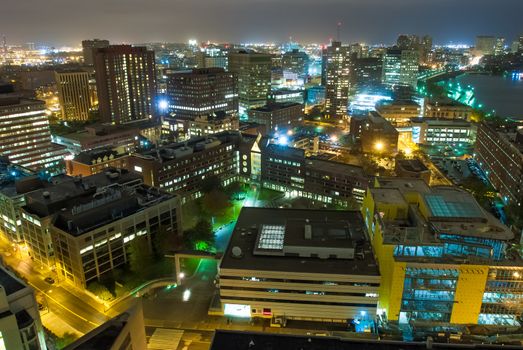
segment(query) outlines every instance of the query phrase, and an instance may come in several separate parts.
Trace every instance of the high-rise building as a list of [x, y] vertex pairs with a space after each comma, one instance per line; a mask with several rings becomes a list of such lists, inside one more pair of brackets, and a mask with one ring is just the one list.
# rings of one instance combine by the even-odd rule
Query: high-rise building
[[285, 80], [298, 80], [305, 84], [308, 74], [308, 66], [309, 60], [308, 55], [304, 52], [294, 48], [294, 50], [284, 53], [282, 57], [282, 61], [283, 75]]
[[346, 118], [347, 114], [349, 89], [350, 87], [350, 52], [348, 47], [342, 46], [341, 42], [333, 41], [330, 46], [326, 47], [323, 51], [323, 61], [326, 76], [325, 83], [326, 90], [325, 113], [325, 118], [336, 118], [341, 119]]
[[4, 267], [0, 265], [0, 349], [6, 349], [43, 350], [47, 349], [44, 332], [40, 318], [34, 290], [28, 286], [25, 282], [15, 276]]
[[236, 73], [238, 80], [239, 108], [240, 117], [246, 117], [248, 112], [251, 108], [260, 107], [266, 104], [271, 85], [271, 74], [272, 60], [271, 55], [261, 53], [242, 51], [229, 53], [228, 62], [228, 68], [229, 72]]
[[61, 110], [61, 119], [66, 120], [72, 120], [85, 121], [89, 119], [89, 112], [92, 106], [91, 103], [91, 92], [89, 82], [89, 73], [85, 71], [66, 71], [62, 72], [55, 72], [55, 76]]
[[155, 114], [155, 107], [156, 81], [154, 52], [149, 50], [145, 47], [135, 47], [128, 45], [116, 45], [105, 48], [96, 49], [94, 56], [98, 99], [100, 115], [105, 123], [119, 124], [151, 119]]
[[103, 48], [107, 48], [110, 44], [108, 40], [92, 39], [94, 40], [84, 40], [82, 41], [82, 45], [84, 64], [92, 66], [94, 63], [94, 49]]
[[408, 34], [402, 34], [398, 36], [397, 40], [396, 45], [399, 49], [406, 50], [417, 50], [420, 43], [420, 39], [418, 35]]
[[45, 170], [54, 174], [63, 162], [63, 159], [68, 153], [64, 148], [51, 142], [51, 136], [47, 112], [44, 101], [19, 98], [15, 97], [3, 98], [0, 97], [0, 155], [8, 157], [9, 161], [32, 170]]
[[417, 77], [419, 69], [419, 52], [416, 50], [403, 50], [394, 48], [392, 49], [388, 49], [383, 59], [382, 76], [382, 83], [389, 85], [403, 85], [410, 86], [414, 88], [417, 86]]
[[443, 186], [429, 187], [424, 180], [376, 177], [374, 186], [368, 190], [361, 209], [379, 267], [381, 279], [378, 308], [390, 320], [405, 324], [421, 320], [425, 322], [441, 322], [457, 324], [488, 324], [519, 325], [519, 317], [523, 310], [519, 292], [523, 283], [523, 270], [519, 251], [510, 248], [514, 243], [515, 234], [484, 209], [469, 192], [456, 187]]
[[265, 125], [268, 133], [290, 129], [299, 124], [303, 120], [304, 114], [304, 108], [303, 104], [288, 102], [290, 103], [282, 103], [275, 102], [266, 105], [262, 107], [254, 108], [249, 111], [249, 121]]
[[432, 50], [433, 45], [433, 41], [432, 37], [428, 35], [424, 35], [421, 40], [419, 49], [420, 53], [420, 58], [421, 62], [425, 63], [429, 63], [430, 59], [430, 54]]
[[499, 37], [496, 39], [494, 50], [494, 55], [497, 56], [504, 54], [505, 50], [505, 38]]
[[504, 128], [498, 128], [494, 125], [484, 123], [478, 128], [477, 139], [474, 151], [474, 156], [477, 162], [492, 184], [500, 193], [505, 203], [513, 204], [520, 208], [523, 208], [523, 130], [511, 130]]
[[475, 48], [477, 52], [481, 55], [493, 55], [495, 52], [497, 38], [493, 36], [477, 36], [476, 39]]
[[187, 116], [194, 117], [206, 114], [211, 114], [217, 112], [224, 112], [228, 114], [238, 114], [238, 95], [237, 78], [235, 73], [227, 72], [222, 68], [203, 68], [171, 73], [167, 75], [167, 96], [170, 113], [175, 116]]
[[382, 67], [382, 59], [378, 58], [370, 57], [365, 58], [358, 58], [352, 59], [351, 66], [352, 66], [351, 73], [351, 83], [354, 83], [358, 87], [370, 87], [375, 86], [381, 83]]

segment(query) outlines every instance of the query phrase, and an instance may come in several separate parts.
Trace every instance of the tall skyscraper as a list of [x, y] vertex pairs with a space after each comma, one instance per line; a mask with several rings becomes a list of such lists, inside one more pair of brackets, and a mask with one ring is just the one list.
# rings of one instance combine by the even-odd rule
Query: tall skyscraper
[[82, 41], [82, 45], [84, 64], [92, 66], [94, 63], [94, 49], [108, 47], [110, 44], [108, 40], [92, 39], [94, 40], [84, 40]]
[[156, 82], [154, 52], [149, 50], [145, 47], [135, 47], [128, 45], [116, 45], [95, 50], [95, 63], [97, 90], [99, 103], [99, 111], [104, 122], [116, 124], [126, 123], [149, 119], [155, 115], [155, 108], [154, 104], [156, 89]]
[[35, 171], [44, 169], [54, 173], [54, 169], [62, 162], [64, 157], [68, 154], [63, 147], [56, 145], [51, 142], [51, 135], [49, 127], [49, 123], [45, 105], [43, 101], [20, 98], [16, 97], [0, 97], [0, 155], [8, 157], [9, 161]]
[[505, 48], [505, 38], [499, 37], [496, 39], [494, 50], [494, 55], [496, 56], [504, 54]]
[[417, 49], [419, 44], [420, 44], [420, 40], [419, 36], [411, 34], [402, 34], [398, 36], [396, 44], [398, 48], [402, 49], [403, 50], [413, 50]]
[[207, 69], [195, 69], [168, 74], [167, 83], [167, 96], [169, 100], [169, 108], [170, 112], [177, 116], [187, 116], [194, 117], [206, 114], [210, 114], [221, 111], [231, 114], [238, 114], [238, 92], [236, 75], [221, 68], [209, 68]]
[[67, 71], [59, 72], [55, 72], [55, 76], [61, 110], [61, 119], [66, 120], [78, 120], [85, 121], [89, 119], [89, 112], [91, 107], [91, 93], [89, 83], [89, 73], [85, 71]]
[[283, 74], [285, 79], [301, 80], [302, 82], [306, 82], [308, 74], [308, 67], [309, 59], [307, 54], [297, 49], [292, 50], [283, 54], [282, 58], [282, 62]]
[[197, 68], [212, 68], [217, 67], [227, 69], [228, 58], [227, 54], [224, 50], [219, 47], [211, 46], [204, 48], [204, 50], [200, 51], [195, 54]]
[[325, 116], [327, 119], [332, 118], [343, 118], [347, 116], [348, 99], [350, 83], [350, 52], [349, 47], [342, 46], [341, 42], [333, 41], [330, 46], [326, 47], [323, 51], [323, 60], [325, 75], [326, 98], [325, 103]]
[[417, 76], [419, 68], [419, 52], [416, 50], [403, 50], [394, 48], [392, 49], [388, 49], [383, 59], [382, 82], [387, 85], [401, 85], [410, 86], [415, 88], [417, 85]]
[[271, 55], [242, 50], [242, 51], [229, 53], [228, 64], [228, 70], [236, 74], [238, 79], [239, 109], [240, 117], [246, 117], [249, 109], [265, 105], [270, 91], [271, 83], [271, 72], [272, 62]]

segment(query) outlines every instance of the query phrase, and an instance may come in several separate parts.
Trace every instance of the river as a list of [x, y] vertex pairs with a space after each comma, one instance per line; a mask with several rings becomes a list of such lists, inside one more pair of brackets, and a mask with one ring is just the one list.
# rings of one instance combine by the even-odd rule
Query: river
[[476, 102], [483, 105], [483, 110], [487, 112], [495, 110], [497, 115], [504, 117], [508, 117], [523, 120], [523, 79], [514, 79], [510, 76], [497, 76], [474, 74], [465, 74], [453, 79], [463, 86], [471, 85], [474, 89]]

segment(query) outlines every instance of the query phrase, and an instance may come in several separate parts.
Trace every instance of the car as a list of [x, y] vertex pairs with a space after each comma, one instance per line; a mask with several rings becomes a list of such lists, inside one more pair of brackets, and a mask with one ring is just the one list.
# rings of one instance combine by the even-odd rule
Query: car
[[47, 277], [43, 280], [49, 284], [54, 284], [55, 282], [55, 280], [51, 277]]

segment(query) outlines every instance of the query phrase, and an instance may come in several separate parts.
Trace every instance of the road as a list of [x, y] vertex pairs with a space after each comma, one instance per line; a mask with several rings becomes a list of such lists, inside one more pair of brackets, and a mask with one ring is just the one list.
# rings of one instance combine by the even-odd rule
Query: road
[[29, 285], [35, 289], [37, 298], [47, 309], [42, 312], [52, 312], [64, 322], [77, 331], [82, 334], [87, 333], [110, 318], [103, 313], [103, 306], [81, 291], [58, 281], [51, 285], [44, 281], [45, 277], [50, 276], [57, 280], [56, 274], [51, 271], [36, 267], [32, 260], [21, 251], [14, 251], [12, 247], [4, 240], [0, 240], [0, 253], [2, 256], [4, 264], [8, 266], [24, 278]]

